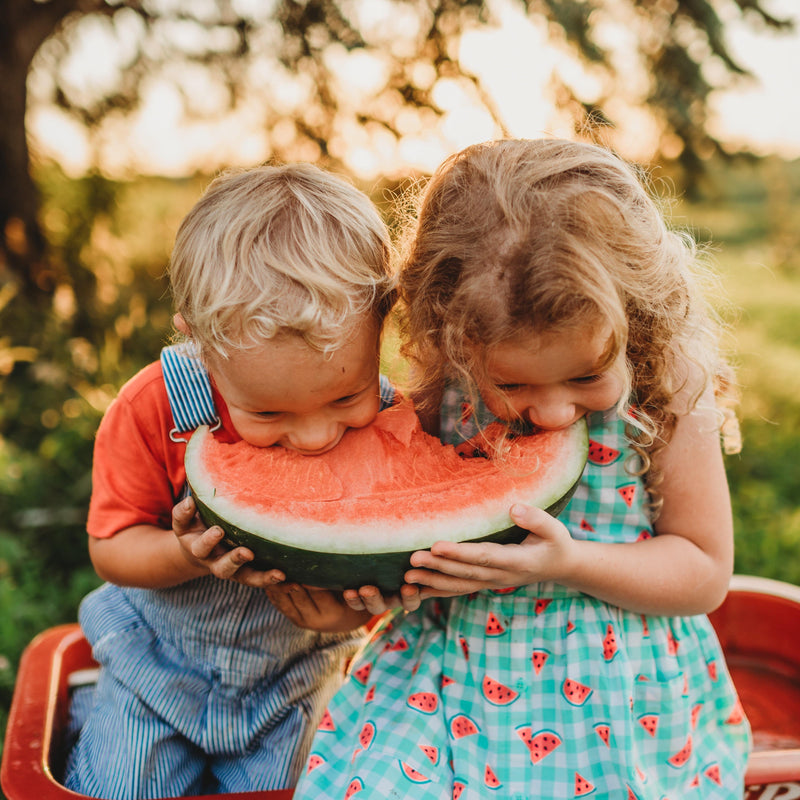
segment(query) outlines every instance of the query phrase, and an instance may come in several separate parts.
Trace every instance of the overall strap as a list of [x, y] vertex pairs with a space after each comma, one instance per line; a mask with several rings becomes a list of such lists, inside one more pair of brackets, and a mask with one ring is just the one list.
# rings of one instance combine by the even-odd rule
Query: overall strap
[[170, 438], [176, 441], [176, 433], [193, 431], [201, 425], [218, 426], [219, 421], [213, 401], [209, 376], [199, 357], [196, 347], [190, 341], [162, 348], [160, 357], [167, 393], [175, 427], [170, 432]]
[[[213, 401], [209, 376], [201, 362], [195, 346], [190, 341], [162, 348], [161, 362], [167, 393], [175, 427], [170, 433], [170, 437], [175, 439], [177, 433], [192, 431], [201, 425], [218, 426], [219, 421]], [[380, 411], [393, 405], [396, 390], [387, 377], [381, 374], [379, 380], [380, 402]]]

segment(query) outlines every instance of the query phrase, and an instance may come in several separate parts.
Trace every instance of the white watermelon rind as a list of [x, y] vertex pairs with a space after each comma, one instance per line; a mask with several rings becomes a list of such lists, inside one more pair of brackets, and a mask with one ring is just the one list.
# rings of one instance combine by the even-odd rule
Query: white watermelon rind
[[[387, 496], [384, 515], [377, 519], [329, 523], [254, 512], [218, 495], [215, 487], [199, 466], [204, 437], [210, 434], [207, 428], [199, 428], [191, 438], [186, 451], [187, 480], [204, 523], [222, 527], [230, 544], [249, 547], [255, 555], [253, 566], [263, 569], [281, 569], [290, 581], [332, 589], [355, 588], [364, 585], [378, 585], [382, 590], [395, 591], [401, 584], [412, 552], [428, 548], [436, 541], [493, 541], [501, 543], [521, 542], [529, 532], [513, 525], [509, 515], [510, 507], [517, 501], [544, 508], [556, 517], [568, 502], [580, 479], [588, 456], [588, 432], [585, 421], [581, 420], [571, 427], [558, 478], [546, 487], [538, 486], [527, 492], [518, 486], [504, 495], [480, 500], [467, 507], [434, 515], [416, 512], [412, 502], [398, 502], [397, 496]], [[481, 495], [480, 483], [475, 486], [475, 496]]]

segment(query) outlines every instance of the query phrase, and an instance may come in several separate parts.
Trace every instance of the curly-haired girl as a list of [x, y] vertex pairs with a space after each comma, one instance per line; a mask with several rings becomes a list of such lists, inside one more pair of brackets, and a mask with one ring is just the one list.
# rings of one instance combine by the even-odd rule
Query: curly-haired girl
[[297, 797], [340, 796], [358, 789], [358, 797], [470, 798], [597, 797], [610, 798], [740, 798], [751, 736], [707, 614], [722, 602], [732, 570], [732, 517], [719, 439], [735, 423], [724, 403], [733, 383], [718, 348], [718, 329], [697, 288], [695, 249], [689, 239], [671, 231], [635, 171], [603, 147], [558, 140], [505, 140], [468, 148], [445, 161], [427, 186], [401, 279], [407, 313], [409, 351], [416, 361], [421, 395], [443, 441], [454, 443], [472, 435], [489, 415], [542, 429], [560, 429], [584, 417], [589, 425], [590, 459], [573, 499], [557, 520], [540, 509], [516, 504], [510, 515], [531, 534], [519, 545], [441, 542], [414, 556], [405, 580], [447, 600], [427, 600], [417, 612], [401, 616], [368, 648], [328, 710], [326, 730], [318, 734]]

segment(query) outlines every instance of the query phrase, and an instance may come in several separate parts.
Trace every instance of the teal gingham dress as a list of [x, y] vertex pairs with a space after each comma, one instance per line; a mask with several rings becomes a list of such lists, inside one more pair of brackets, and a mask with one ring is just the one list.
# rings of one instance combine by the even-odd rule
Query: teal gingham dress
[[[448, 600], [427, 600], [417, 612], [396, 615], [379, 629], [351, 669], [348, 680], [333, 699], [314, 738], [311, 754], [294, 800], [392, 798], [451, 800], [591, 797], [624, 800], [714, 800], [741, 798], [751, 735], [714, 632], [706, 616], [678, 617], [646, 616], [615, 607], [555, 583], [542, 583], [510, 590], [487, 591]], [[625, 471], [625, 460], [632, 455], [624, 438], [624, 424], [613, 411], [588, 417], [592, 456], [573, 499], [560, 517], [576, 538], [623, 543], [654, 535], [644, 506], [642, 482]], [[448, 390], [443, 407], [443, 439], [453, 444], [474, 433], [475, 415], [456, 392]]]

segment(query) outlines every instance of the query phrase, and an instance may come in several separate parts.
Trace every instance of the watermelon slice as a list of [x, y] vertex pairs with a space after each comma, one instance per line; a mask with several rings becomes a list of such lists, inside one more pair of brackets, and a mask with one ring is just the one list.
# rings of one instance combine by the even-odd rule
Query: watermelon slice
[[393, 592], [402, 584], [411, 553], [440, 540], [519, 542], [529, 533], [512, 525], [508, 510], [516, 502], [526, 502], [557, 514], [566, 504], [583, 471], [588, 451], [588, 433], [583, 419], [562, 431], [550, 431], [509, 439], [506, 426], [495, 422], [479, 435], [481, 452], [490, 452], [502, 442], [502, 457], [462, 457], [459, 450], [423, 433], [412, 405], [405, 401], [379, 413], [370, 426], [348, 430], [335, 449], [317, 456], [304, 456], [281, 447], [257, 448], [243, 442], [228, 444], [218, 442], [205, 425], [192, 434], [185, 456], [187, 479], [201, 516], [207, 525], [220, 524], [229, 543], [249, 547], [255, 554], [255, 568], [280, 568], [290, 581], [337, 589], [372, 584]]

